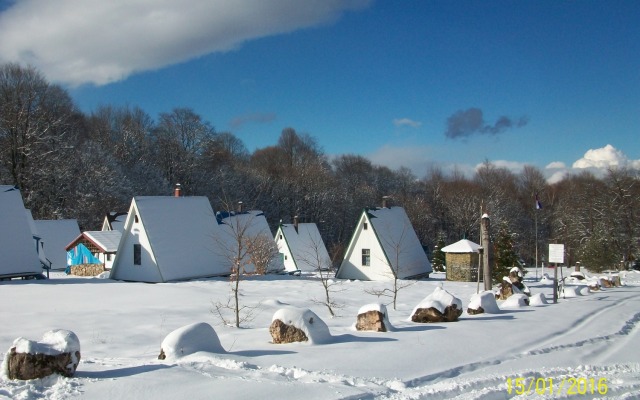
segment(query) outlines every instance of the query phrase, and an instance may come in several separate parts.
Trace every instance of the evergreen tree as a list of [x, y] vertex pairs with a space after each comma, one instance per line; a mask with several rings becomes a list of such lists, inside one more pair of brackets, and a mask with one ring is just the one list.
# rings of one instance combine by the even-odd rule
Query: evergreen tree
[[499, 228], [494, 242], [494, 267], [492, 273], [492, 280], [496, 283], [501, 282], [504, 276], [508, 276], [510, 271], [514, 267], [519, 267], [518, 256], [515, 251], [514, 244], [514, 240], [515, 234], [510, 231], [506, 223], [502, 223]]
[[433, 270], [436, 272], [444, 272], [446, 269], [446, 260], [445, 253], [441, 249], [445, 247], [445, 243], [444, 232], [439, 232], [436, 243], [434, 247], [432, 265]]

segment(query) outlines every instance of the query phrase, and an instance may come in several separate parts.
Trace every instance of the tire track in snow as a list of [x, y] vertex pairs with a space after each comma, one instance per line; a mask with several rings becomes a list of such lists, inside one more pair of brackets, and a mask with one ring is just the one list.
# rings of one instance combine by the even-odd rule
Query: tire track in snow
[[[523, 346], [524, 350], [522, 350], [523, 353], [528, 354], [535, 349], [542, 347], [549, 346], [549, 344], [556, 342], [558, 337], [563, 337], [574, 333], [581, 330], [592, 322], [598, 319], [603, 315], [610, 311], [610, 307], [619, 306], [628, 302], [636, 298], [636, 295], [631, 295], [624, 298], [618, 299], [613, 303], [608, 303], [602, 306], [596, 311], [588, 314], [583, 317], [576, 320], [569, 328], [556, 331], [549, 334], [541, 341], [538, 339]], [[516, 348], [514, 351], [519, 352]]]

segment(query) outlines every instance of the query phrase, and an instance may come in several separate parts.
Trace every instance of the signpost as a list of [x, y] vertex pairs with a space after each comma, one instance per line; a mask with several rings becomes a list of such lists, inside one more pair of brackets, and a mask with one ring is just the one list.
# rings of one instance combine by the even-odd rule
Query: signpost
[[554, 273], [554, 282], [553, 299], [554, 303], [557, 303], [558, 293], [557, 294], [558, 286], [558, 280], [557, 275], [558, 264], [564, 264], [564, 244], [549, 244], [549, 262], [555, 264]]

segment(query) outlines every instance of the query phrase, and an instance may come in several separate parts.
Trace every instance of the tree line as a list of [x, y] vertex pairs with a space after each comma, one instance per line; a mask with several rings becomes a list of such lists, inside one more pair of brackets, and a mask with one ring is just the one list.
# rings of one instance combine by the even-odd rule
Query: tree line
[[[440, 239], [449, 244], [463, 238], [479, 242], [481, 208], [491, 216], [492, 232], [510, 235], [515, 251], [526, 264], [533, 265], [537, 249], [541, 261], [549, 243], [565, 243], [567, 264], [578, 262], [594, 269], [615, 268], [635, 261], [639, 255], [638, 213], [640, 198], [640, 176], [636, 169], [609, 169], [603, 178], [588, 172], [570, 175], [558, 183], [549, 184], [539, 168], [527, 166], [518, 174], [485, 161], [471, 177], [433, 167], [423, 177], [417, 177], [407, 168], [392, 169], [374, 164], [363, 156], [348, 153], [329, 160], [316, 138], [289, 127], [284, 129], [275, 145], [249, 152], [243, 142], [230, 132], [217, 132], [213, 125], [189, 108], [178, 108], [162, 113], [155, 119], [137, 106], [101, 106], [89, 114], [80, 112], [65, 89], [49, 82], [36, 68], [4, 63], [0, 68], [0, 183], [17, 185], [21, 190], [25, 204], [36, 219], [76, 218], [83, 230], [98, 229], [105, 214], [111, 211], [126, 211], [134, 195], [170, 195], [175, 184], [180, 183], [186, 194], [208, 196], [215, 210], [231, 209], [237, 201], [264, 211], [273, 230], [281, 222], [290, 223], [296, 215], [303, 221], [316, 222], [333, 258], [340, 260], [363, 207], [380, 206], [382, 196], [390, 196], [394, 204], [405, 208], [422, 244], [429, 253]], [[535, 206], [536, 196], [544, 207], [538, 210]]]

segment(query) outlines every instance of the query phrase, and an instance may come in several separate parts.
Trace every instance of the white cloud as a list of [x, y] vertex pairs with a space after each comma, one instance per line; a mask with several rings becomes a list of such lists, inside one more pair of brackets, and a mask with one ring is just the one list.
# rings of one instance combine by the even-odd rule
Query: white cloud
[[329, 0], [306, 2], [295, 0], [152, 0], [23, 0], [16, 3], [0, 14], [0, 62], [15, 62], [33, 65], [42, 71], [49, 80], [76, 85], [87, 83], [101, 85], [123, 79], [136, 72], [156, 69], [192, 59], [210, 53], [234, 49], [247, 40], [279, 34], [334, 21], [345, 11], [361, 9], [369, 4], [370, 0]]
[[605, 169], [611, 167], [625, 167], [638, 168], [640, 165], [640, 160], [629, 160], [625, 154], [608, 143], [605, 147], [601, 148], [588, 150], [582, 158], [573, 163], [573, 168], [581, 169], [588, 168], [594, 168]]
[[407, 118], [397, 118], [393, 120], [393, 124], [398, 127], [406, 126], [416, 128], [421, 126], [422, 122], [417, 121]]
[[544, 168], [547, 169], [564, 169], [566, 168], [566, 164], [563, 162], [559, 161], [555, 161], [550, 163]]

